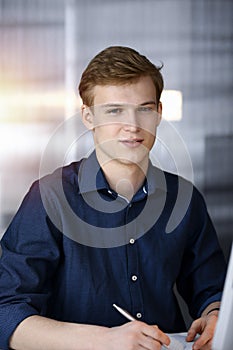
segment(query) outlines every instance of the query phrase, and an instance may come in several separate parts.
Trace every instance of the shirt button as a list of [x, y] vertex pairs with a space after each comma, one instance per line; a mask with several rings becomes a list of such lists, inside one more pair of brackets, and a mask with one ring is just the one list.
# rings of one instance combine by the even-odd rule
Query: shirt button
[[136, 316], [139, 320], [142, 316], [142, 315], [139, 311], [136, 315]]
[[137, 280], [137, 276], [135, 275], [132, 276], [132, 281], [136, 281]]
[[129, 242], [131, 243], [129, 244], [134, 244], [135, 242], [135, 241], [132, 237]]

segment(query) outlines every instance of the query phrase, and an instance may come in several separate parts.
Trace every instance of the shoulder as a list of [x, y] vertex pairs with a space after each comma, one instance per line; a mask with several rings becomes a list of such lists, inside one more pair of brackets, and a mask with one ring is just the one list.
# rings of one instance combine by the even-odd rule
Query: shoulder
[[58, 185], [64, 186], [64, 184], [69, 184], [73, 186], [79, 185], [78, 184], [78, 175], [80, 167], [83, 161], [83, 158], [79, 161], [73, 162], [68, 165], [62, 166], [56, 169], [51, 173], [45, 175], [41, 177], [36, 181], [33, 183], [31, 189], [32, 189], [45, 186], [50, 189], [57, 188]]
[[163, 188], [162, 190], [166, 191], [167, 205], [171, 206], [171, 207], [175, 206], [179, 208], [186, 208], [186, 210], [195, 208], [198, 211], [202, 210], [206, 211], [206, 206], [205, 201], [203, 195], [193, 182], [181, 176], [161, 169], [154, 166], [153, 165], [152, 170], [153, 177], [150, 179], [156, 183], [155, 187]]
[[83, 161], [83, 159], [80, 160], [75, 162], [73, 162], [68, 165], [62, 166], [56, 169], [51, 173], [44, 176], [39, 179], [39, 181], [43, 180], [50, 181], [57, 181], [60, 179], [62, 179], [62, 181], [67, 181], [74, 182], [76, 178], [78, 175], [79, 169]]
[[43, 209], [44, 205], [47, 201], [54, 204], [61, 195], [61, 193], [65, 192], [70, 193], [78, 186], [78, 173], [81, 162], [82, 164], [82, 159], [81, 161], [71, 163], [71, 164], [58, 168], [51, 173], [43, 176], [38, 179], [32, 183], [23, 199], [19, 209], [25, 209], [29, 208], [31, 210], [38, 211], [40, 207]]
[[203, 195], [201, 192], [192, 181], [185, 178], [179, 175], [172, 173], [164, 171], [164, 175], [166, 180], [167, 190], [167, 191], [172, 193], [176, 192], [176, 194], [184, 194], [188, 192], [192, 195], [192, 200], [203, 201], [204, 199]]

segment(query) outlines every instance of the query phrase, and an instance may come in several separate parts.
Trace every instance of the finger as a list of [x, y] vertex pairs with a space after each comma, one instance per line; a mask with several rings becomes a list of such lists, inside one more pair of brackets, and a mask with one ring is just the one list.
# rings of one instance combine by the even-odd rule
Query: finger
[[194, 343], [193, 349], [197, 350], [198, 349], [202, 349], [204, 350], [206, 345], [208, 345], [207, 349], [208, 348], [211, 341], [213, 337], [213, 333], [211, 328], [207, 326], [206, 327], [202, 334], [201, 335]]
[[212, 341], [210, 341], [205, 344], [201, 346], [200, 344], [196, 344], [196, 341], [193, 346], [193, 350], [211, 350], [212, 348]]
[[163, 332], [157, 327], [159, 326], [146, 326], [142, 331], [142, 332], [145, 336], [149, 337], [158, 342], [161, 344], [169, 345], [170, 343], [170, 338]]
[[144, 334], [144, 339], [140, 342], [140, 346], [144, 349], [149, 350], [160, 350], [162, 346], [160, 342], [155, 339], [150, 337], [151, 336], [145, 336]]
[[189, 330], [188, 331], [187, 338], [186, 336], [186, 341], [193, 341], [196, 335], [201, 333], [202, 327], [201, 321], [202, 320], [198, 319], [194, 321], [191, 326]]
[[196, 329], [191, 328], [193, 329], [190, 328], [187, 334], [186, 339], [187, 342], [193, 341], [197, 333], [195, 330]]

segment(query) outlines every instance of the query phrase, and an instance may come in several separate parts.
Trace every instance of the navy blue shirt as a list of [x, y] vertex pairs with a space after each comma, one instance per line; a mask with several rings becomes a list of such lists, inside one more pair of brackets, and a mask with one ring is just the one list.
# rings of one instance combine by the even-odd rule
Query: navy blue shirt
[[111, 305], [115, 303], [126, 309], [137, 318], [150, 324], [157, 324], [164, 332], [178, 332], [186, 329], [173, 289], [175, 284], [188, 305], [192, 318], [197, 318], [209, 303], [220, 300], [225, 276], [225, 262], [202, 196], [193, 185], [181, 178], [158, 169], [150, 164], [145, 182], [130, 202], [120, 196], [110, 188], [97, 161], [95, 152], [90, 157], [62, 168], [34, 183], [2, 239], [2, 255], [0, 263], [0, 348], [7, 349], [10, 336], [20, 322], [27, 317], [33, 315], [42, 315], [57, 320], [113, 327], [127, 322]]

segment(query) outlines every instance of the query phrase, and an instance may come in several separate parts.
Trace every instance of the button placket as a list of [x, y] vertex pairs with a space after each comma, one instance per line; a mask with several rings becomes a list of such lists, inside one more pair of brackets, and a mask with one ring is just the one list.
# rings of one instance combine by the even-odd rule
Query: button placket
[[143, 314], [143, 307], [141, 286], [140, 279], [140, 272], [138, 264], [138, 260], [139, 256], [138, 257], [137, 238], [136, 240], [137, 230], [136, 221], [134, 217], [136, 208], [135, 207], [136, 203], [132, 202], [127, 206], [126, 214], [125, 223], [131, 222], [130, 230], [127, 229], [126, 234], [128, 238], [128, 244], [126, 245], [127, 257], [128, 264], [127, 264], [129, 283], [129, 289], [131, 301], [132, 309], [132, 313], [135, 315], [136, 319], [141, 319]]

